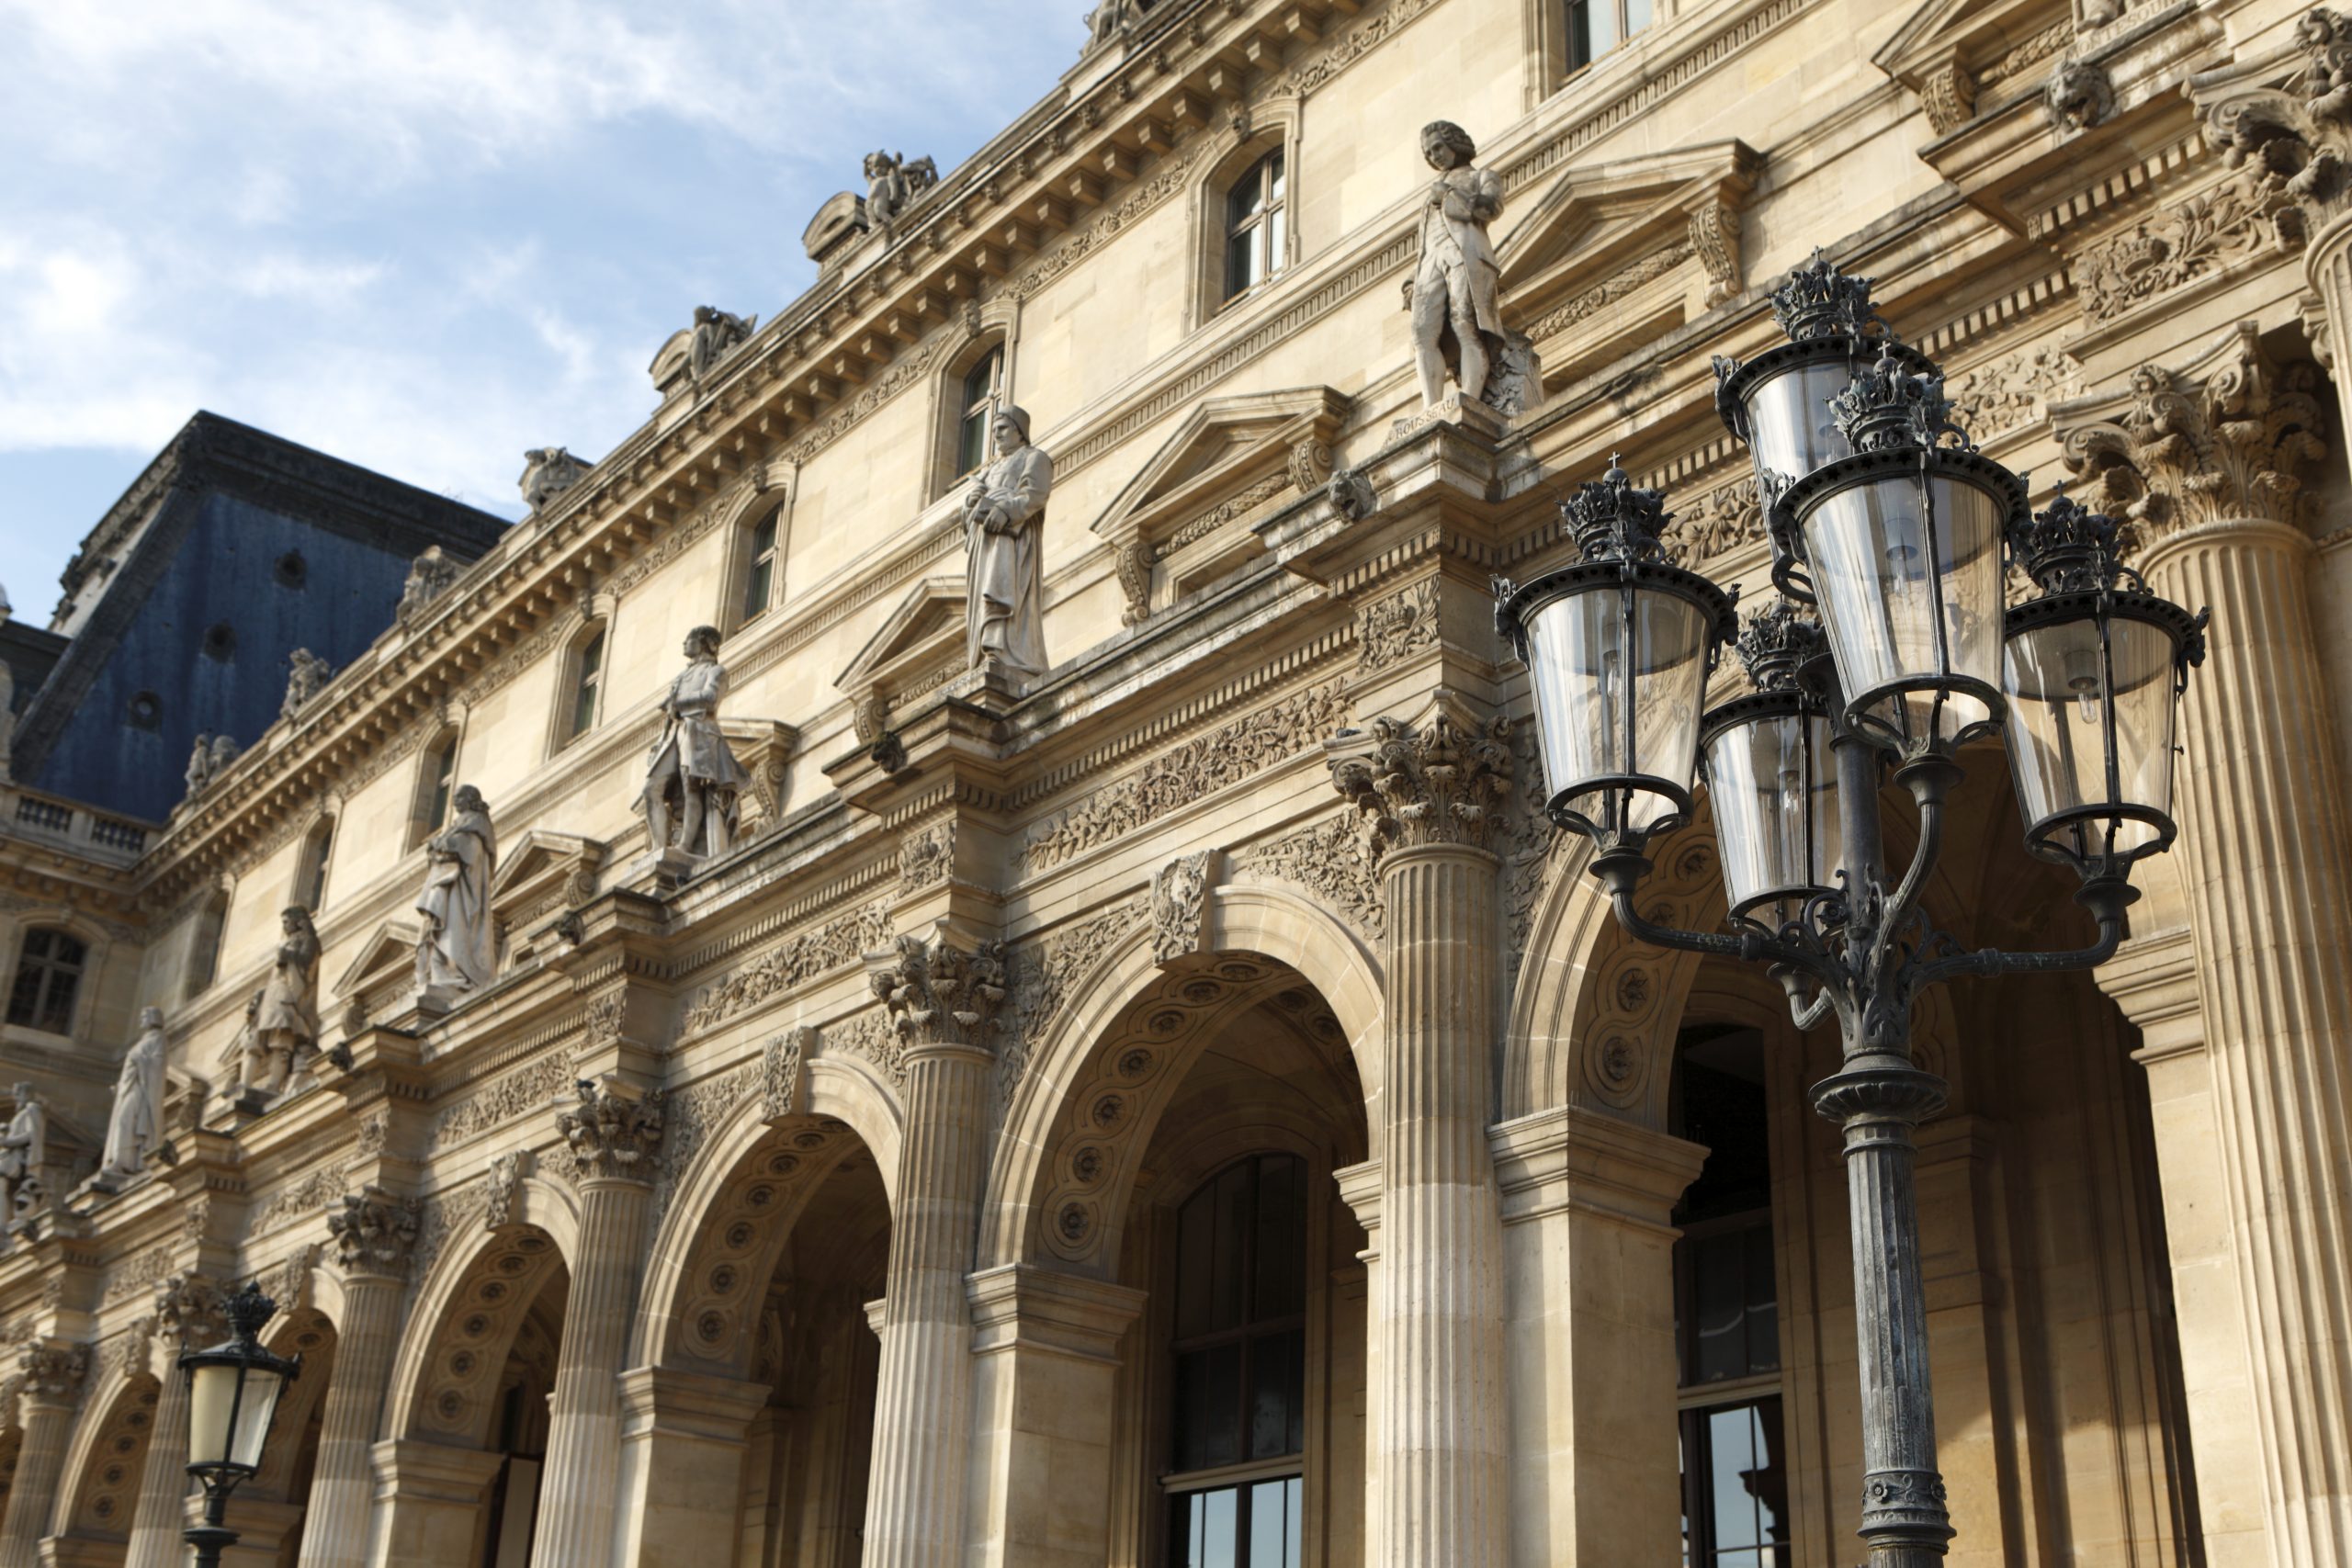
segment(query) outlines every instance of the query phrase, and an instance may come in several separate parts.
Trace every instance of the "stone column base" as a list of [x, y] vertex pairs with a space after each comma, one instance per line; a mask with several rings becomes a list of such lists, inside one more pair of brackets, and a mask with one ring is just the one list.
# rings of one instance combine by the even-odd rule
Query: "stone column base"
[[644, 1367], [621, 1374], [622, 1448], [618, 1490], [625, 1536], [620, 1561], [628, 1568], [695, 1568], [732, 1562], [738, 1550], [745, 1436], [752, 1418], [770, 1402], [769, 1387], [739, 1380], [659, 1367]]

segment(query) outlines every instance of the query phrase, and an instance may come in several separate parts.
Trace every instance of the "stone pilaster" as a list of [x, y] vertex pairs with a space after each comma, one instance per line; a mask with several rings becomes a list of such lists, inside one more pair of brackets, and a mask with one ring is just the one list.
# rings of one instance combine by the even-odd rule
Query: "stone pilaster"
[[178, 1274], [159, 1283], [154, 1293], [159, 1391], [125, 1558], [126, 1568], [180, 1568], [188, 1551], [182, 1538], [186, 1504], [193, 1484], [187, 1473], [188, 1389], [176, 1363], [181, 1351], [218, 1344], [226, 1335], [217, 1283], [199, 1275]]
[[1410, 1568], [1440, 1563], [1477, 1568], [1504, 1562], [1507, 1535], [1500, 1218], [1488, 1134], [1496, 986], [1501, 961], [1498, 932], [1498, 858], [1486, 847], [1511, 775], [1507, 721], [1475, 719], [1451, 694], [1441, 692], [1435, 710], [1415, 727], [1382, 717], [1369, 732], [1331, 741], [1334, 784], [1366, 814], [1384, 850], [1380, 874], [1388, 914], [1379, 1288], [1378, 1562]]
[[1001, 944], [988, 941], [967, 953], [942, 934], [928, 940], [902, 935], [894, 952], [868, 956], [871, 980], [905, 1045], [904, 1133], [886, 1279], [875, 1438], [865, 1538], [867, 1568], [946, 1568], [962, 1562], [972, 1378], [971, 1320], [966, 1281], [973, 1259], [985, 1163], [989, 1070], [1007, 977]]
[[1496, 1125], [1491, 1139], [1502, 1199], [1510, 1434], [1511, 1563], [1673, 1563], [1679, 1551], [1677, 1433], [1672, 1418], [1678, 1379], [1672, 1268], [1674, 1204], [1701, 1168], [1704, 1151], [1681, 1140], [1584, 1108], [1555, 1108]]
[[334, 1256], [344, 1282], [344, 1309], [332, 1378], [322, 1406], [321, 1440], [302, 1535], [301, 1560], [306, 1568], [366, 1568], [374, 1484], [372, 1453], [390, 1364], [397, 1348], [402, 1301], [421, 1223], [420, 1204], [371, 1185], [343, 1198], [326, 1215]]
[[638, 1282], [650, 1186], [658, 1171], [663, 1125], [660, 1097], [635, 1098], [609, 1085], [582, 1082], [576, 1106], [560, 1113], [560, 1127], [570, 1147], [581, 1201], [580, 1236], [560, 1347], [532, 1562], [535, 1568], [606, 1568], [612, 1559], [620, 1455], [620, 1377]]
[[91, 1359], [86, 1346], [51, 1339], [34, 1341], [22, 1348], [17, 1357], [22, 1440], [0, 1530], [0, 1568], [37, 1568], [40, 1546], [55, 1506], [65, 1451]]
[[[2322, 457], [2319, 410], [2303, 370], [2271, 364], [2245, 323], [2185, 373], [2144, 368], [2109, 418], [2067, 436], [2072, 464], [2141, 528], [2139, 567], [2158, 594], [2212, 613], [2206, 661], [2187, 687], [2175, 805], [2206, 1036], [2202, 1056], [2222, 1183], [2186, 1205], [2182, 1145], [2158, 1135], [2176, 1259], [2211, 1252], [2199, 1204], [2225, 1204], [2241, 1321], [2226, 1336], [2251, 1364], [2250, 1393], [2259, 1440], [2244, 1430], [2244, 1404], [2227, 1381], [2201, 1378], [2187, 1320], [2211, 1303], [2184, 1303], [2184, 1351], [2205, 1522], [2217, 1560], [2325, 1568], [2352, 1564], [2352, 1153], [2342, 1134], [2352, 1107], [2352, 846], [2310, 598], [2312, 549], [2296, 466]], [[2224, 1476], [2259, 1495], [2218, 1488]]]

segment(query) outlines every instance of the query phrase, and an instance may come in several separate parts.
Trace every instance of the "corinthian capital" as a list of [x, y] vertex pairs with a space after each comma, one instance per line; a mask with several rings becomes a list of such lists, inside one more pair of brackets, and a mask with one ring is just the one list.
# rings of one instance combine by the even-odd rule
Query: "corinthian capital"
[[1375, 718], [1370, 731], [1344, 731], [1326, 743], [1334, 785], [1370, 819], [1381, 847], [1448, 844], [1485, 849], [1510, 787], [1513, 762], [1509, 744], [1510, 720], [1499, 716], [1483, 721], [1468, 714], [1450, 694], [1441, 694], [1436, 710], [1417, 726], [1391, 718]]
[[984, 941], [968, 952], [955, 944], [943, 931], [929, 939], [901, 934], [889, 952], [866, 955], [870, 984], [889, 1012], [894, 1027], [909, 1046], [962, 1046], [989, 1050], [1001, 1023], [996, 1015], [1007, 993], [1008, 966], [1002, 942]]
[[2134, 371], [2122, 393], [2061, 402], [2050, 413], [2064, 440], [2066, 468], [2078, 479], [2077, 499], [2094, 510], [2131, 520], [2143, 547], [2186, 526], [2256, 520], [2305, 525], [2312, 509], [2295, 469], [2324, 456], [2315, 367], [2305, 361], [2280, 366], [2264, 352], [2254, 322], [2239, 322], [2203, 357], [2182, 370], [2148, 364]]
[[158, 1331], [169, 1345], [192, 1348], [212, 1345], [224, 1337], [226, 1321], [221, 1310], [221, 1293], [217, 1283], [205, 1276], [181, 1272], [158, 1282], [154, 1292], [154, 1314]]
[[19, 1384], [27, 1395], [53, 1401], [69, 1401], [77, 1397], [90, 1365], [88, 1346], [54, 1340], [37, 1340], [25, 1345], [18, 1352]]
[[581, 1080], [576, 1086], [578, 1105], [559, 1114], [559, 1129], [568, 1144], [580, 1177], [624, 1178], [650, 1183], [658, 1174], [664, 1123], [662, 1096], [659, 1089], [639, 1099], [594, 1080]]
[[370, 1183], [356, 1193], [347, 1194], [329, 1209], [327, 1219], [338, 1267], [347, 1276], [358, 1274], [405, 1280], [421, 1227], [422, 1208], [416, 1200], [396, 1196], [379, 1186]]

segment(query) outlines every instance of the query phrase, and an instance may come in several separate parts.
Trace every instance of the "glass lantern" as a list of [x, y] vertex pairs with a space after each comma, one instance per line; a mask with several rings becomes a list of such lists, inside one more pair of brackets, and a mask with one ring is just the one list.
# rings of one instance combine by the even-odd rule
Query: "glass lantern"
[[1756, 690], [1710, 711], [1703, 719], [1702, 749], [1731, 916], [1776, 932], [1800, 919], [1809, 899], [1836, 891], [1843, 845], [1828, 716], [1800, 683], [1800, 671], [1825, 657], [1820, 628], [1783, 600], [1748, 618], [1738, 638], [1738, 650]]
[[2000, 683], [2004, 536], [2027, 510], [2023, 481], [1969, 446], [1951, 418], [1939, 375], [1916, 375], [1902, 357], [1886, 353], [1833, 401], [1833, 413], [1854, 450], [1795, 482], [1781, 500], [1799, 534], [1847, 704], [1846, 719], [1858, 732], [1907, 761], [1950, 751], [1999, 726], [2004, 705]]
[[1715, 357], [1717, 412], [1729, 430], [1750, 447], [1763, 511], [1774, 547], [1774, 581], [1784, 595], [1809, 604], [1815, 598], [1803, 554], [1803, 542], [1777, 503], [1790, 485], [1829, 462], [1851, 454], [1850, 445], [1829, 413], [1831, 400], [1885, 353], [1917, 374], [1934, 369], [1928, 356], [1894, 341], [1871, 299], [1871, 278], [1846, 276], [1816, 250], [1811, 264], [1795, 269], [1771, 297], [1772, 313], [1791, 341], [1745, 362], [1727, 356]]
[[2085, 878], [2122, 876], [2135, 860], [2168, 848], [2176, 834], [2169, 809], [2177, 704], [2190, 667], [2202, 661], [2204, 619], [2147, 592], [2139, 577], [2117, 558], [2115, 524], [2103, 514], [2087, 512], [2061, 492], [2050, 507], [2013, 531], [2010, 544], [2018, 564], [2043, 592], [2007, 613], [2004, 666], [2007, 750], [2031, 853], [2073, 866]]
[[1551, 819], [1590, 835], [1601, 848], [1638, 850], [1646, 838], [1687, 819], [1707, 681], [1721, 649], [1737, 630], [1731, 599], [1704, 577], [1668, 562], [1657, 539], [1668, 520], [1660, 492], [1634, 488], [1625, 472], [1613, 465], [1600, 481], [1585, 483], [1562, 512], [1583, 558], [1520, 586], [1497, 579], [1498, 626], [1511, 649], [1530, 669]]
[[201, 1480], [208, 1493], [225, 1492], [258, 1471], [276, 1406], [286, 1386], [300, 1374], [300, 1359], [278, 1358], [258, 1344], [257, 1334], [277, 1308], [254, 1282], [222, 1304], [232, 1332], [229, 1340], [209, 1348], [185, 1352], [178, 1362], [189, 1384], [188, 1472]]

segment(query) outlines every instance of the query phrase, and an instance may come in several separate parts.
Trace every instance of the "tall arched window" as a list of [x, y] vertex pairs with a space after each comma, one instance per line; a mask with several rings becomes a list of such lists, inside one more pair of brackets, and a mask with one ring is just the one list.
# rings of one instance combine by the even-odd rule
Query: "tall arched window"
[[1227, 191], [1225, 299], [1231, 299], [1257, 287], [1282, 270], [1286, 254], [1286, 190], [1284, 152], [1279, 148], [1252, 164]]
[[298, 870], [295, 901], [314, 914], [322, 908], [334, 839], [334, 819], [331, 817], [322, 817], [309, 833]]
[[748, 541], [741, 617], [746, 622], [768, 610], [774, 597], [778, 559], [778, 531], [780, 509], [773, 510], [751, 530]]
[[570, 689], [562, 739], [567, 742], [593, 728], [596, 721], [602, 685], [605, 639], [604, 627], [599, 626], [575, 647], [568, 679]]
[[990, 347], [965, 375], [961, 382], [956, 441], [956, 477], [960, 478], [980, 467], [989, 457], [990, 431], [999, 399], [1005, 354], [1001, 344]]
[[65, 931], [37, 927], [25, 932], [10, 994], [7, 1022], [63, 1035], [72, 1032], [76, 998], [88, 955], [85, 943]]
[[1295, 1568], [1300, 1562], [1304, 1494], [1306, 1206], [1305, 1162], [1293, 1156], [1268, 1153], [1232, 1165], [1203, 1185], [1178, 1212], [1170, 1474], [1162, 1482], [1169, 1499], [1169, 1563], [1176, 1568]]
[[1684, 1561], [1693, 1568], [1793, 1568], [1788, 1503], [1788, 1464], [1781, 1421], [1780, 1324], [1772, 1229], [1769, 1134], [1761, 1037], [1755, 1030], [1699, 1027], [1682, 1032], [1670, 1116], [1673, 1132], [1710, 1149], [1703, 1168], [1676, 1210], [1675, 1271], [1683, 1491]]

